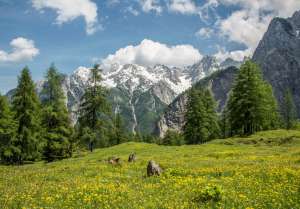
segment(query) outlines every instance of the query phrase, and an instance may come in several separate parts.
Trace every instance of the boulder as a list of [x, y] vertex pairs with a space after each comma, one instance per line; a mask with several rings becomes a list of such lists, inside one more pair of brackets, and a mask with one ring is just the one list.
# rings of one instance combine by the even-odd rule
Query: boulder
[[128, 162], [135, 162], [136, 160], [136, 155], [137, 154], [133, 153], [129, 155]]
[[156, 163], [154, 162], [156, 161], [150, 160], [147, 167], [147, 176], [149, 177], [155, 175], [159, 176], [162, 172], [163, 171], [161, 167]]

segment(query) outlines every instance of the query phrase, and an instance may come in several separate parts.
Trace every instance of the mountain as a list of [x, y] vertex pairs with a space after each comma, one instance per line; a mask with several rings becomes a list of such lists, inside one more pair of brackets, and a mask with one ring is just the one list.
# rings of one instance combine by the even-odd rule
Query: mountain
[[[193, 65], [183, 69], [161, 65], [157, 65], [153, 67], [145, 67], [134, 64], [119, 65], [117, 64], [112, 65], [110, 70], [103, 72], [103, 85], [108, 88], [110, 92], [108, 98], [112, 106], [113, 112], [119, 112], [123, 117], [127, 130], [134, 132], [140, 132], [146, 134], [152, 133], [156, 127], [156, 123], [169, 104], [180, 94], [192, 86], [192, 84], [220, 69], [219, 65], [214, 57], [205, 56], [203, 59]], [[89, 68], [83, 67], [79, 67], [69, 76], [65, 76], [62, 84], [67, 100], [67, 106], [72, 116], [74, 123], [76, 122], [78, 115], [78, 110], [81, 98], [84, 93], [84, 89], [90, 76], [90, 72]], [[37, 91], [40, 92], [43, 85], [43, 81], [37, 83]]]
[[[280, 104], [283, 99], [283, 94], [286, 89], [291, 89], [297, 108], [299, 117], [300, 115], [300, 11], [298, 11], [290, 18], [285, 19], [281, 18], [274, 18], [271, 22], [267, 31], [263, 37], [254, 53], [252, 60], [260, 65], [265, 80], [267, 80], [272, 86], [276, 97]], [[224, 68], [230, 66], [236, 66], [234, 67], [230, 67], [225, 70], [217, 72], [201, 80], [195, 84], [195, 88], [202, 86], [210, 88], [218, 104], [218, 111], [220, 112], [226, 103], [231, 86], [235, 75], [240, 64], [228, 59], [223, 62], [220, 66]], [[188, 90], [176, 98], [168, 107], [157, 123], [156, 132], [159, 136], [163, 136], [168, 128], [176, 130], [181, 130], [184, 123], [184, 115]]]
[[290, 18], [285, 19], [281, 18], [274, 18], [271, 22], [268, 29], [263, 38], [260, 42], [253, 56], [253, 60], [261, 66], [263, 73], [265, 79], [270, 82], [273, 87], [275, 94], [281, 104], [283, 100], [283, 95], [286, 89], [290, 89], [292, 93], [298, 112], [298, 116], [300, 116], [300, 11], [298, 11]]

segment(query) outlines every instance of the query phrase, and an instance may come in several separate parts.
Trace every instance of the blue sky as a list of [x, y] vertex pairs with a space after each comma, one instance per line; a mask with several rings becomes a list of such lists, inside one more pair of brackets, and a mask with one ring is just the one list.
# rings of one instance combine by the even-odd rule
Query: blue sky
[[32, 72], [32, 76], [36, 80], [42, 79], [48, 66], [53, 62], [61, 72], [69, 74], [80, 66], [91, 66], [95, 61], [104, 63], [108, 65], [115, 62], [126, 63], [137, 63], [143, 65], [165, 64], [181, 66], [188, 65], [207, 54], [216, 55], [220, 61], [228, 57], [241, 59], [245, 56], [250, 56], [266, 29], [271, 19], [275, 16], [287, 17], [292, 15], [295, 10], [300, 9], [300, 0], [291, 0], [284, 3], [280, 0], [0, 0], [0, 92], [4, 93], [8, 90], [15, 87], [17, 83], [17, 77], [24, 66], [28, 65]]

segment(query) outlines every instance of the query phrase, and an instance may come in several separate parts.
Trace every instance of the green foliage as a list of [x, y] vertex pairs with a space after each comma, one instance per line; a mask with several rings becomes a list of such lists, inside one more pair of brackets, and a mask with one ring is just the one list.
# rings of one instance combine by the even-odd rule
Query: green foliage
[[58, 72], [54, 65], [51, 65], [47, 73], [46, 77], [46, 81], [42, 91], [41, 96], [43, 99], [42, 124], [45, 131], [44, 136], [46, 143], [44, 151], [44, 155], [47, 161], [51, 161], [68, 157], [72, 155], [72, 144], [74, 143], [72, 140], [73, 129], [71, 123], [69, 114], [67, 108], [65, 104], [65, 97], [61, 85], [62, 80], [62, 76]]
[[[87, 88], [85, 90], [80, 107], [79, 115], [79, 119], [78, 121], [81, 129], [88, 127], [91, 131], [96, 132], [101, 132], [96, 134], [95, 132], [96, 136], [103, 135], [104, 132], [103, 127], [104, 122], [101, 122], [101, 117], [109, 112], [110, 108], [106, 100], [107, 93], [106, 89], [99, 83], [102, 81], [101, 75], [101, 71], [99, 65], [95, 65], [91, 70], [91, 76], [89, 79]], [[90, 151], [93, 151], [95, 143], [91, 141], [89, 145]], [[102, 139], [103, 141], [103, 136]]]
[[217, 202], [221, 201], [223, 192], [221, 188], [218, 186], [214, 185], [212, 186], [207, 186], [202, 190], [200, 192], [199, 196], [195, 198], [195, 201], [200, 202], [206, 202], [210, 201]]
[[22, 71], [19, 79], [17, 88], [12, 98], [12, 108], [15, 113], [15, 119], [17, 122], [17, 132], [15, 144], [21, 149], [20, 156], [17, 157], [16, 162], [21, 163], [25, 161], [33, 161], [40, 158], [42, 149], [44, 144], [42, 139], [41, 132], [40, 103], [37, 95], [35, 91], [35, 85], [31, 78], [31, 76], [28, 68], [26, 66]]
[[290, 90], [286, 90], [285, 94], [284, 95], [284, 99], [282, 107], [282, 115], [284, 123], [285, 128], [288, 130], [294, 128], [297, 121], [297, 114], [296, 107], [294, 102], [293, 97]]
[[279, 120], [277, 103], [273, 94], [271, 86], [264, 81], [262, 77], [261, 71], [258, 66], [254, 63], [250, 61], [246, 61], [241, 67], [237, 76], [226, 108], [228, 111], [228, 119], [230, 122], [230, 130], [231, 134], [236, 134], [249, 135], [256, 132], [256, 131], [273, 129], [279, 127]]
[[21, 155], [21, 147], [16, 142], [16, 127], [17, 129], [16, 123], [13, 118], [13, 115], [11, 111], [6, 97], [0, 95], [0, 160], [4, 163], [9, 164], [13, 164], [17, 162]]
[[166, 133], [166, 134], [162, 140], [162, 144], [164, 145], [179, 146], [185, 144], [185, 140], [183, 135], [180, 133], [176, 131], [172, 130], [168, 130]]
[[185, 117], [186, 121], [184, 128], [184, 134], [186, 142], [190, 144], [194, 144], [203, 143], [210, 140], [219, 137], [220, 130], [218, 122], [218, 118], [215, 110], [216, 106], [215, 102], [209, 90], [205, 89], [195, 90], [197, 89], [191, 89], [188, 99], [187, 110]]

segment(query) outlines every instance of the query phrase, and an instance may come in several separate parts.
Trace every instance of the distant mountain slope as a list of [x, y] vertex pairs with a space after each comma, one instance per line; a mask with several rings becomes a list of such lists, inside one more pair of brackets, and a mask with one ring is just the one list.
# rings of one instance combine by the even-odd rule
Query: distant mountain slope
[[285, 19], [281, 18], [274, 18], [270, 24], [268, 29], [256, 50], [253, 56], [253, 60], [261, 66], [265, 79], [269, 81], [272, 85], [276, 96], [281, 103], [282, 101], [284, 92], [287, 88], [291, 90], [296, 104], [299, 117], [300, 115], [300, 11], [298, 11], [290, 18]]

